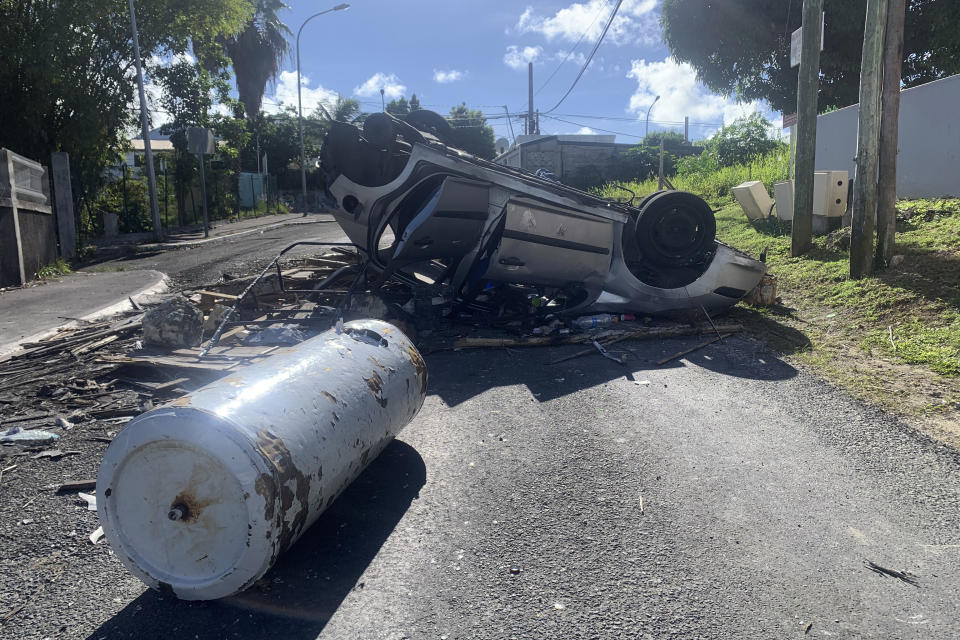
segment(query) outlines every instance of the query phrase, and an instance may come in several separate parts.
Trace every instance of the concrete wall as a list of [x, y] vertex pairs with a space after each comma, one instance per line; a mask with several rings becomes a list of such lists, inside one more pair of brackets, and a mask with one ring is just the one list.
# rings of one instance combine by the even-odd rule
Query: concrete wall
[[[898, 197], [905, 198], [960, 196], [960, 117], [957, 106], [960, 102], [960, 74], [904, 90], [901, 94], [897, 188]], [[858, 104], [818, 117], [816, 160], [816, 170], [848, 170], [851, 176], [855, 175], [854, 158], [856, 154], [859, 111]]]

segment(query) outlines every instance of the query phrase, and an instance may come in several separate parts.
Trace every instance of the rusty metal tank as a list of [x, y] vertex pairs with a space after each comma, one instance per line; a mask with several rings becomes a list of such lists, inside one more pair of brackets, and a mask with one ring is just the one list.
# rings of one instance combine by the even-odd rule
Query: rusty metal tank
[[339, 334], [334, 329], [227, 376], [167, 405], [142, 414], [119, 433], [105, 452], [97, 480], [98, 506], [104, 532], [121, 563], [148, 585], [187, 600], [217, 599], [241, 591], [257, 581], [420, 410], [426, 394], [427, 374], [423, 359], [409, 339], [395, 326], [374, 319], [346, 323]]

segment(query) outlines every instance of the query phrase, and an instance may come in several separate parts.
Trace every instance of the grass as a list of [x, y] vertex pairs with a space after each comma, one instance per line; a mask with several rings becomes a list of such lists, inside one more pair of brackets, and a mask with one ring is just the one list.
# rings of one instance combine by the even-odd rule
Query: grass
[[[732, 202], [728, 189], [753, 176], [772, 190], [772, 183], [784, 178], [779, 156], [758, 159], [752, 166], [727, 167], [713, 176], [679, 176], [672, 180], [675, 188], [693, 191], [721, 209], [716, 214], [718, 239], [756, 257], [766, 250], [768, 270], [777, 276], [782, 305], [766, 308], [739, 305], [730, 315], [743, 322], [751, 332], [784, 355], [806, 365], [854, 395], [903, 415], [937, 419], [935, 432], [948, 434], [946, 439], [960, 446], [960, 199], [928, 199], [899, 201], [895, 254], [903, 256], [903, 262], [861, 280], [849, 280], [849, 253], [836, 236], [815, 238], [811, 252], [799, 258], [790, 257], [790, 229], [748, 222], [739, 206]], [[656, 180], [625, 185], [640, 195], [656, 190]], [[601, 190], [608, 197], [625, 199], [626, 193], [609, 184]]]
[[41, 280], [56, 279], [72, 272], [70, 264], [61, 257], [49, 264], [39, 268], [36, 273], [36, 277]]

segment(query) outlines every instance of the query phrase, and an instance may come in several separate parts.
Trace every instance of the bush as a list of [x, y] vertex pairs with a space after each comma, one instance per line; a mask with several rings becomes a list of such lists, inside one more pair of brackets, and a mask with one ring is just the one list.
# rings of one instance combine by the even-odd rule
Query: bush
[[126, 181], [119, 179], [104, 186], [97, 198], [91, 205], [94, 215], [101, 217], [105, 213], [113, 213], [119, 215], [119, 233], [134, 233], [152, 230], [152, 224], [147, 186], [142, 179], [128, 177]]
[[769, 137], [771, 123], [758, 112], [737, 119], [731, 124], [723, 127], [705, 143], [705, 150], [713, 154], [716, 158], [720, 166], [732, 166], [736, 164], [745, 164], [753, 158], [769, 153], [782, 144], [778, 141]]

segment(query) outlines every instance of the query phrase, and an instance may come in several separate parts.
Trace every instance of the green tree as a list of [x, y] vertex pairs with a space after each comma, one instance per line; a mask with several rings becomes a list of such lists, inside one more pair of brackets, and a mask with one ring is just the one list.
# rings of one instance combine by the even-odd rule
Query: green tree
[[670, 130], [664, 131], [657, 131], [650, 133], [644, 137], [640, 144], [646, 146], [655, 147], [659, 148], [660, 141], [663, 140], [665, 148], [670, 148], [680, 146], [686, 143], [685, 139], [682, 133]]
[[319, 104], [314, 115], [323, 120], [345, 122], [350, 123], [356, 121], [360, 114], [360, 105], [357, 100], [350, 98], [345, 98], [341, 95], [338, 95], [335, 101], [325, 105]]
[[[647, 179], [651, 174], [655, 176], [659, 174], [659, 140], [656, 141], [656, 146], [645, 144], [646, 138], [644, 143], [639, 144], [622, 153], [622, 161], [618, 164], [617, 179], [623, 181], [637, 180], [641, 181]], [[674, 175], [676, 166], [676, 157], [671, 153], [665, 150], [664, 155], [664, 169], [665, 175]]]
[[393, 99], [385, 106], [385, 111], [399, 118], [401, 118], [411, 112], [411, 109], [409, 104], [405, 98], [402, 96], [397, 99]]
[[196, 158], [188, 152], [186, 131], [190, 127], [206, 127], [211, 125], [210, 112], [216, 98], [226, 100], [229, 87], [226, 73], [222, 71], [212, 73], [202, 63], [180, 60], [154, 71], [153, 77], [163, 89], [160, 100], [161, 106], [173, 120], [162, 127], [169, 135], [175, 149], [174, 188], [176, 196], [179, 225], [183, 225], [185, 221], [186, 199], [196, 171]]
[[470, 109], [466, 107], [465, 102], [451, 109], [449, 119], [452, 129], [452, 145], [456, 147], [481, 158], [491, 160], [495, 155], [495, 140], [493, 128], [486, 124], [486, 119], [481, 110]]
[[[26, 1], [0, 0], [0, 51], [4, 52], [0, 73], [0, 124], [0, 145], [47, 164], [52, 151], [69, 152], [78, 195], [85, 202], [99, 189], [103, 167], [115, 164], [125, 136], [138, 128], [138, 103], [135, 96], [136, 86], [132, 79], [134, 60], [126, 0], [38, 0]], [[138, 28], [142, 55], [149, 75], [155, 61], [170, 54], [186, 52], [192, 40], [206, 40], [239, 31], [253, 12], [249, 0], [153, 0], [138, 3]]]
[[705, 150], [716, 157], [720, 166], [730, 166], [736, 164], [745, 163], [754, 157], [768, 153], [777, 147], [781, 143], [769, 136], [771, 124], [762, 114], [756, 112], [748, 116], [742, 116], [729, 125], [724, 126], [711, 138], [705, 143]]
[[289, 7], [280, 0], [255, 0], [255, 12], [240, 33], [223, 39], [223, 45], [231, 61], [234, 72], [239, 100], [244, 105], [247, 118], [252, 121], [258, 116], [267, 84], [275, 79], [284, 59], [289, 53], [290, 45], [287, 39], [291, 34], [290, 29], [279, 19], [278, 12]]
[[411, 112], [421, 110], [422, 108], [419, 100], [415, 92], [411, 97], [409, 104], [409, 109]]
[[[789, 113], [796, 111], [797, 69], [790, 69], [790, 33], [800, 26], [803, 1], [765, 0], [664, 0], [661, 17], [664, 39], [675, 59], [692, 64], [701, 81], [714, 91], [727, 95], [735, 95], [747, 101], [763, 98], [777, 111]], [[948, 0], [910, 0], [906, 16], [902, 79], [907, 88], [960, 72], [960, 3]], [[828, 105], [847, 106], [858, 101], [866, 0], [835, 0], [826, 2], [825, 48], [821, 55], [819, 107]]]

